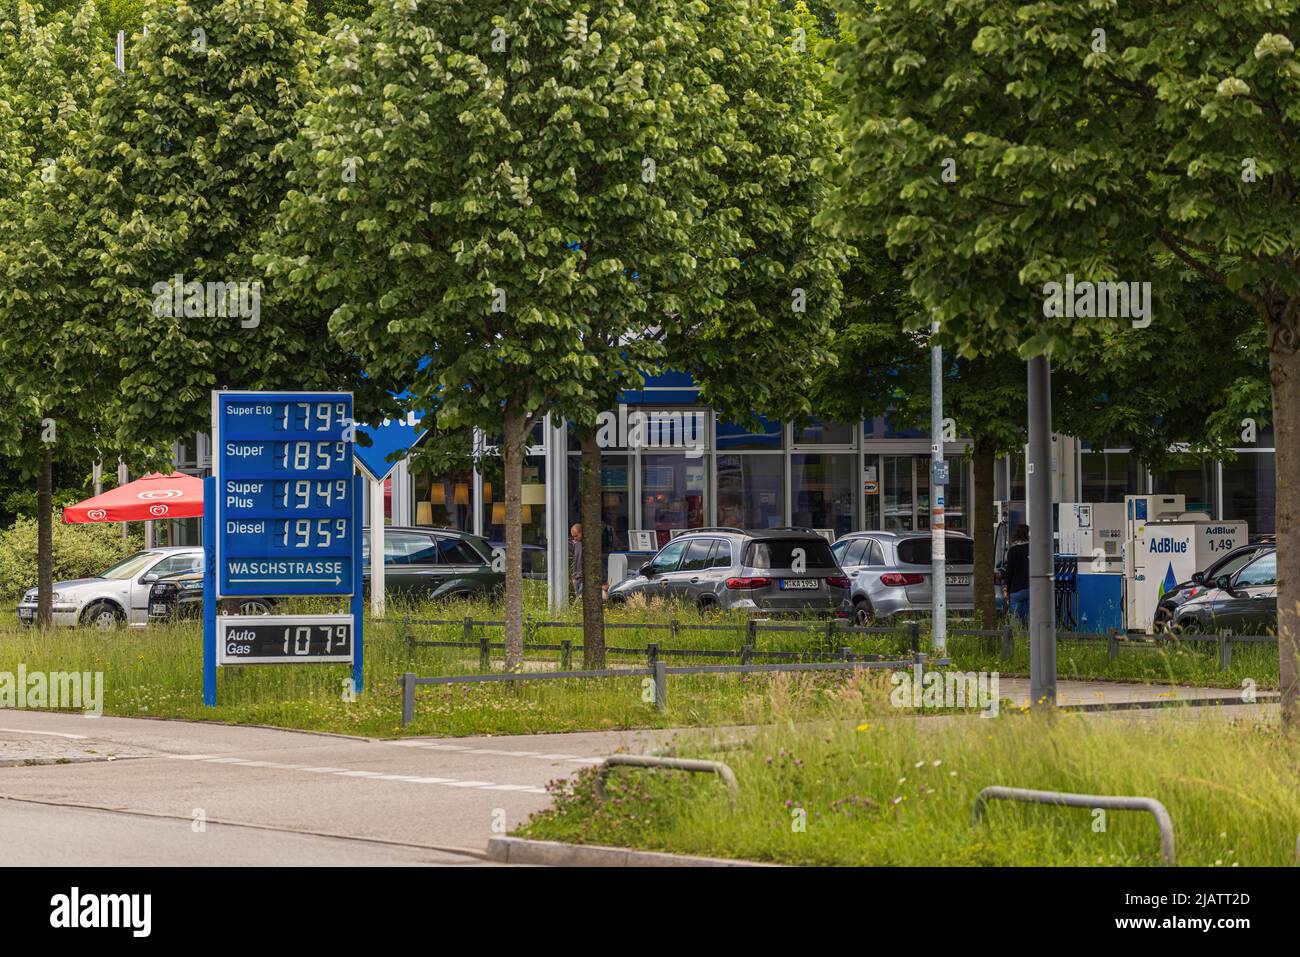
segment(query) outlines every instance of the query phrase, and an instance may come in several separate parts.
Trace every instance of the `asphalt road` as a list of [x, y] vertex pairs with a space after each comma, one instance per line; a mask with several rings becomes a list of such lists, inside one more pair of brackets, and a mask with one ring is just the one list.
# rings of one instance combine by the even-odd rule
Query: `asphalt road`
[[545, 785], [619, 750], [646, 751], [672, 736], [664, 732], [617, 732], [484, 738], [376, 740], [260, 728], [22, 711], [0, 711], [0, 808], [0, 842], [7, 864], [347, 864], [479, 863], [489, 837], [507, 832], [550, 801]]
[[[7, 865], [481, 865], [487, 840], [514, 828], [551, 801], [546, 785], [618, 751], [645, 753], [665, 746], [678, 731], [633, 731], [499, 737], [380, 740], [218, 724], [0, 710], [0, 847]], [[1239, 696], [1239, 689], [1174, 689], [1101, 682], [1060, 682], [1060, 703], [1111, 703]], [[1028, 697], [1027, 681], [1004, 678], [1000, 693], [1015, 702]], [[1243, 717], [1270, 705], [1190, 709]], [[717, 731], [722, 738], [744, 737], [745, 728]], [[1154, 717], [1158, 711], [1116, 713]]]

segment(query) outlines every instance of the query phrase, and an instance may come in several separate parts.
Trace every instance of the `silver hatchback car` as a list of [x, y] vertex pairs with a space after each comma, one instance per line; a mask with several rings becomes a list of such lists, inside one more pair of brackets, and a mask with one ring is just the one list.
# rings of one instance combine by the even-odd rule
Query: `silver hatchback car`
[[[916, 533], [869, 531], [850, 534], [836, 541], [831, 550], [851, 580], [851, 606], [855, 624], [868, 626], [872, 621], [930, 613], [932, 601], [931, 537], [928, 532]], [[973, 611], [973, 540], [965, 534], [949, 533], [945, 536], [946, 607], [950, 611]]]
[[827, 540], [812, 530], [797, 529], [741, 530], [733, 528], [694, 529], [672, 540], [634, 574], [609, 588], [608, 601], [620, 605], [634, 595], [695, 603], [699, 608], [782, 614], [847, 614], [849, 579], [837, 563]]

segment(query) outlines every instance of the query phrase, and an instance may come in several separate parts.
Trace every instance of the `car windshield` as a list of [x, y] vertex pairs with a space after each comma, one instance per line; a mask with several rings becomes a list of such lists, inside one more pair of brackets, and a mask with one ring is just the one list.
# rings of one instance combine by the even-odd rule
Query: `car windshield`
[[1220, 563], [1213, 567], [1209, 573], [1203, 576], [1204, 580], [1212, 582], [1222, 575], [1230, 575], [1235, 573], [1260, 554], [1260, 550], [1248, 550], [1236, 555], [1225, 557]]
[[[903, 564], [920, 565], [931, 565], [931, 540], [929, 536], [902, 540], [897, 546], [899, 562]], [[947, 536], [945, 543], [945, 562], [955, 564], [973, 564], [973, 540], [952, 536]]]
[[763, 540], [751, 542], [746, 551], [744, 565], [761, 570], [794, 568], [795, 548], [804, 550], [804, 568], [809, 569], [833, 569], [838, 567], [830, 546], [824, 539]]
[[119, 580], [131, 578], [151, 565], [161, 557], [160, 553], [149, 551], [137, 553], [121, 560], [104, 571], [100, 573], [97, 577], [104, 579]]

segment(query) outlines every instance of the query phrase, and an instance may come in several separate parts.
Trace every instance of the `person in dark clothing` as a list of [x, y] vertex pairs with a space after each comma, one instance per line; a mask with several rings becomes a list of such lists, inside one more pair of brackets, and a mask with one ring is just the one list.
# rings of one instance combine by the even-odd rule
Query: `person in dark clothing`
[[1029, 601], [1029, 527], [1023, 524], [1018, 526], [1011, 539], [1004, 565], [1003, 576], [1005, 607], [1019, 618], [1022, 624], [1028, 625]]
[[569, 570], [572, 589], [575, 596], [580, 597], [583, 589], [582, 558], [582, 530], [581, 525], [576, 523], [571, 526], [569, 546], [570, 555], [569, 562]]

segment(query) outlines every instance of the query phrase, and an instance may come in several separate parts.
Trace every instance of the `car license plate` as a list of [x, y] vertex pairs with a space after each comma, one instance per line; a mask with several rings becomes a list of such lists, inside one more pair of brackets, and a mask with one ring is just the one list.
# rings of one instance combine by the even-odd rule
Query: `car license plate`
[[169, 612], [169, 606], [165, 604], [159, 603], [151, 605], [150, 613], [154, 615], [167, 615]]
[[19, 620], [24, 621], [30, 621], [34, 620], [36, 610], [32, 609], [19, 608], [18, 611]]
[[971, 584], [971, 577], [968, 575], [946, 575], [946, 584], [951, 585], [965, 586]]
[[788, 590], [816, 590], [819, 586], [819, 581], [816, 579], [783, 579], [780, 583], [780, 588]]

